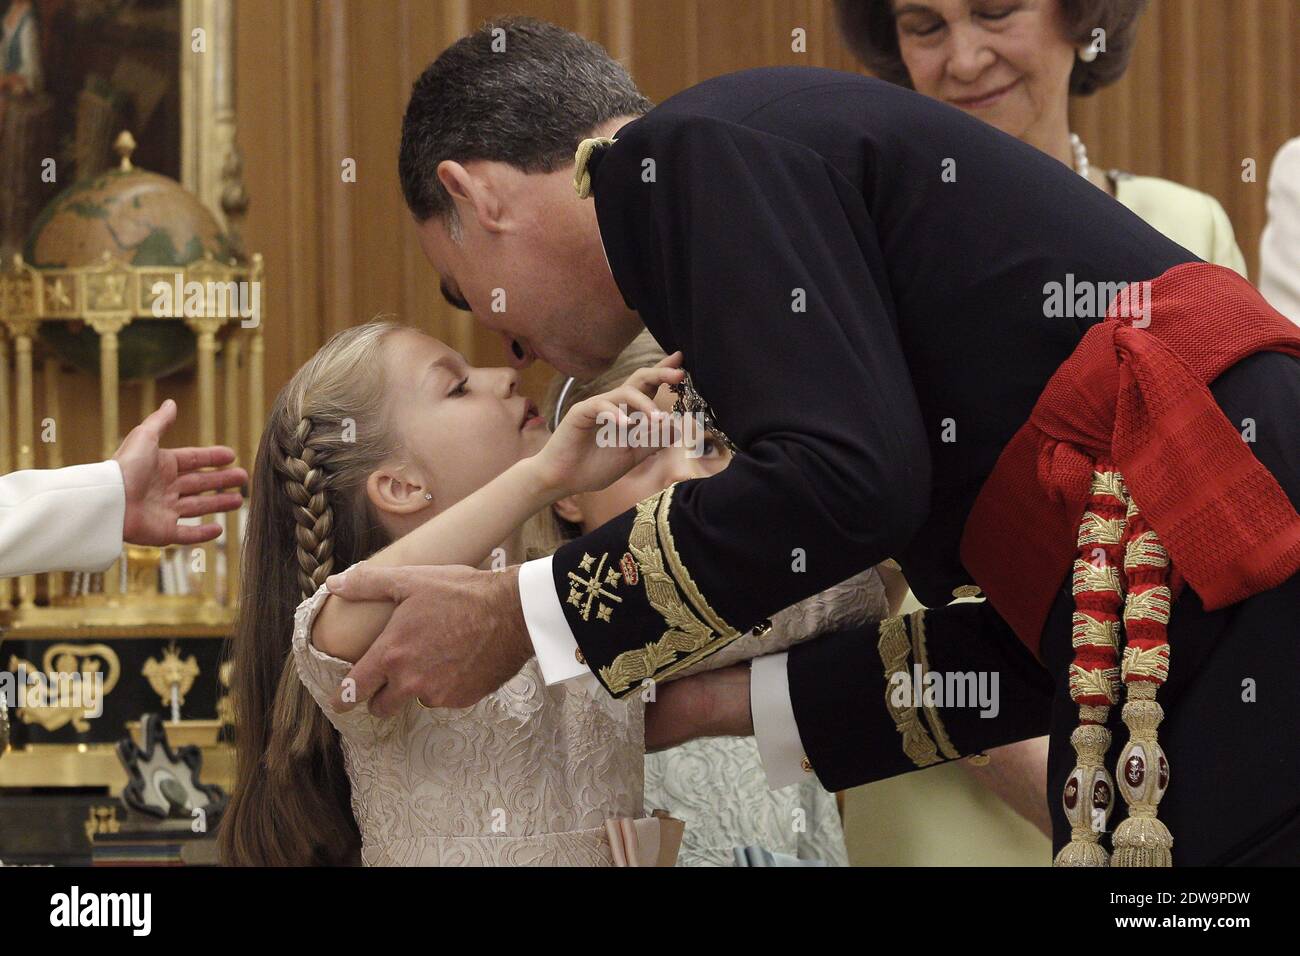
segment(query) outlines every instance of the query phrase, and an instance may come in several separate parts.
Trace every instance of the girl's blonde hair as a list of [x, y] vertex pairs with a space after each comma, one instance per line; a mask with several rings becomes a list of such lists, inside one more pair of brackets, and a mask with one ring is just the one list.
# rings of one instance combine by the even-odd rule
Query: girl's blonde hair
[[249, 523], [245, 533], [239, 611], [231, 649], [237, 761], [235, 788], [220, 828], [219, 842], [224, 863], [238, 865], [359, 864], [360, 834], [352, 813], [350, 789], [337, 734], [296, 673], [291, 646], [295, 609], [334, 572], [366, 558], [390, 542], [369, 502], [364, 488], [370, 471], [401, 448], [387, 421], [388, 389], [385, 377], [373, 371], [383, 367], [382, 344], [401, 325], [379, 321], [339, 331], [307, 362], [277, 396], [259, 446], [252, 481]]

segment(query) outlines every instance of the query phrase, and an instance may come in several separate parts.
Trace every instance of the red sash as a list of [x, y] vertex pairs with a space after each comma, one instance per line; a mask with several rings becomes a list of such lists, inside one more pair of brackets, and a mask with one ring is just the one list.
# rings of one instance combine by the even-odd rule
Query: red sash
[[1105, 320], [1092, 327], [1047, 384], [1030, 417], [1005, 448], [968, 517], [961, 542], [961, 561], [996, 609], [1035, 655], [1048, 613], [1076, 555], [1078, 530], [1096, 459], [1112, 461], [1170, 555], [1174, 571], [1196, 591], [1208, 611], [1221, 608], [1282, 584], [1300, 569], [1300, 519], [1282, 488], [1251, 452], [1239, 429], [1223, 415], [1207, 386], [1228, 368], [1257, 351], [1277, 351], [1300, 357], [1300, 330], [1267, 304], [1248, 282], [1229, 269], [1203, 263], [1186, 263], [1170, 269], [1151, 283], [1149, 327], [1119, 315], [1129, 302], [1117, 297]]

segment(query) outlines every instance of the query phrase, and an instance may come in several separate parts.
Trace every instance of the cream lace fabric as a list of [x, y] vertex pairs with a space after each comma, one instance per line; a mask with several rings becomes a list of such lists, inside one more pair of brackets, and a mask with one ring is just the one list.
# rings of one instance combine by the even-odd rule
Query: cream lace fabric
[[361, 705], [346, 714], [335, 714], [328, 705], [351, 665], [317, 650], [309, 640], [311, 624], [326, 595], [323, 587], [298, 608], [292, 644], [300, 677], [339, 732], [352, 790], [353, 811], [362, 835], [362, 860], [367, 865], [555, 865], [610, 866], [613, 862], [604, 825], [606, 817], [643, 817], [643, 705], [638, 698], [616, 701], [600, 688], [577, 682], [546, 686], [533, 658], [504, 686], [470, 708], [426, 710], [412, 701], [397, 717], [380, 720]]
[[[327, 594], [323, 586], [296, 611], [292, 648], [300, 678], [339, 733], [352, 791], [352, 807], [362, 835], [362, 861], [367, 865], [468, 866], [523, 865], [610, 866], [613, 860], [604, 824], [608, 817], [644, 817], [644, 705], [637, 693], [615, 701], [592, 678], [546, 686], [534, 658], [500, 689], [470, 708], [424, 709], [413, 701], [393, 719], [374, 718], [363, 703], [344, 715], [335, 713], [329, 705], [351, 665], [318, 650], [310, 641], [311, 625]], [[791, 843], [775, 841], [776, 833], [796, 835], [789, 822], [805, 798], [779, 793], [760, 806], [759, 791], [767, 793], [752, 739], [726, 745], [745, 771], [709, 768], [703, 796], [721, 799], [713, 821], [706, 809], [687, 818], [687, 842], [696, 828], [704, 843], [731, 851], [731, 838], [792, 854]], [[841, 627], [874, 613], [879, 578], [860, 576], [777, 615], [768, 636], [742, 638], [698, 666], [705, 669], [780, 650], [811, 634]], [[662, 799], [686, 809], [694, 772], [682, 770], [661, 788]], [[812, 807], [807, 821], [838, 823], [831, 796], [829, 804]], [[827, 850], [808, 851], [830, 861]], [[735, 798], [718, 792], [735, 786]]]
[[[781, 790], [769, 790], [754, 738], [717, 737], [692, 741], [675, 748], [645, 756], [646, 807], [665, 809], [686, 824], [677, 866], [734, 866], [736, 847], [759, 846], [776, 853], [841, 867], [849, 863], [836, 800], [813, 779]], [[781, 612], [772, 619], [772, 631], [763, 637], [745, 636], [702, 662], [696, 670], [713, 669], [767, 653], [777, 653], [812, 635], [840, 630], [888, 616], [888, 605], [883, 583], [872, 569]]]

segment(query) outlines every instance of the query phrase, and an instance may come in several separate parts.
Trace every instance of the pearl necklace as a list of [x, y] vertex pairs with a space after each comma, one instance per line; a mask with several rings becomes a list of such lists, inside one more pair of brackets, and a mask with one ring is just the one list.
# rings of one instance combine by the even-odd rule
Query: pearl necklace
[[1070, 142], [1073, 154], [1075, 171], [1085, 179], [1090, 179], [1090, 166], [1086, 147], [1077, 134], [1070, 133]]

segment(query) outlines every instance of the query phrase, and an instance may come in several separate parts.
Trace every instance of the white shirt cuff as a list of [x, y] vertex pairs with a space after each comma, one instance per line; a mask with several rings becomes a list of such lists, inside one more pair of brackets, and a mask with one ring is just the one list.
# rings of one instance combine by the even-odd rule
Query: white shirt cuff
[[579, 648], [566, 619], [555, 588], [552, 571], [552, 557], [547, 557], [526, 562], [521, 565], [518, 578], [521, 608], [525, 622], [543, 678], [548, 685], [570, 680], [584, 675], [595, 681], [590, 669], [578, 657]]
[[751, 666], [751, 711], [755, 737], [769, 788], [773, 790], [803, 782], [810, 774], [804, 768], [805, 754], [794, 713], [789, 689], [786, 652], [753, 659]]

